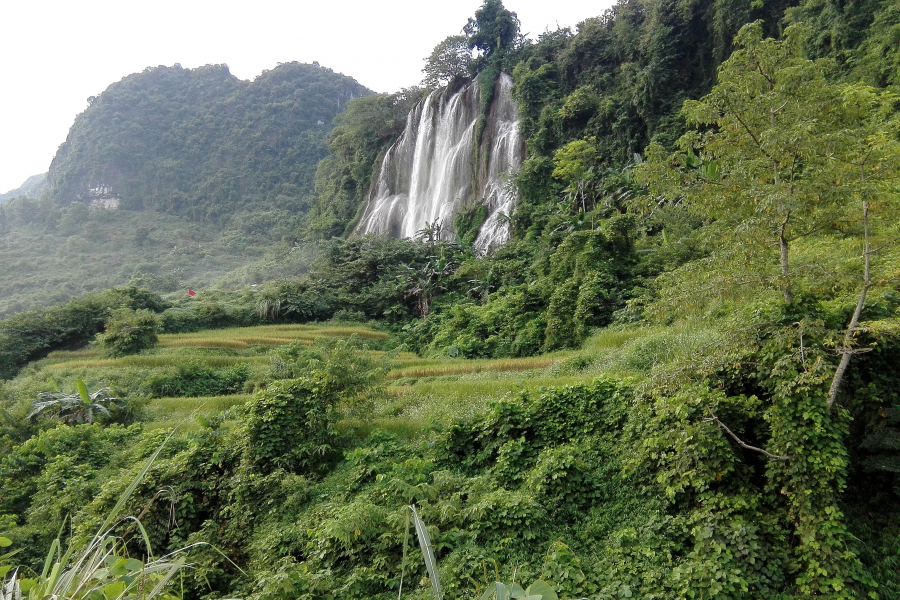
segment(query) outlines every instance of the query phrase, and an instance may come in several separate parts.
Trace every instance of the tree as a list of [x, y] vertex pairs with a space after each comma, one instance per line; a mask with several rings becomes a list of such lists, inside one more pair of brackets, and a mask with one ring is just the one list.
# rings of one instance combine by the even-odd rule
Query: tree
[[472, 59], [472, 53], [465, 36], [460, 35], [456, 36], [449, 36], [437, 45], [426, 60], [426, 64], [422, 71], [426, 74], [422, 84], [427, 87], [437, 87], [445, 85], [457, 77], [468, 75]]
[[504, 7], [501, 0], [484, 0], [482, 6], [476, 11], [474, 19], [470, 17], [463, 31], [468, 38], [468, 47], [482, 51], [485, 58], [489, 58], [497, 52], [511, 49], [518, 38], [520, 25], [517, 15]]
[[[863, 196], [890, 200], [890, 183], [896, 180], [896, 146], [887, 131], [897, 125], [888, 123], [891, 105], [896, 99], [892, 94], [859, 85], [834, 84], [827, 80], [828, 62], [805, 60], [800, 53], [803, 30], [796, 25], [788, 29], [784, 42], [763, 38], [760, 22], [743, 27], [735, 41], [740, 48], [720, 67], [718, 84], [702, 100], [685, 102], [683, 113], [689, 124], [698, 127], [677, 141], [678, 151], [669, 157], [659, 143], [647, 148], [647, 160], [635, 170], [656, 194], [685, 197], [688, 205], [716, 222], [721, 232], [740, 245], [739, 271], [727, 273], [740, 283], [753, 281], [778, 288], [787, 304], [794, 298], [798, 270], [809, 276], [809, 264], [795, 264], [794, 244], [812, 234], [861, 234], [862, 217], [860, 200]], [[777, 261], [771, 261], [771, 249], [777, 250]]]
[[[854, 275], [858, 292], [856, 306], [839, 349], [841, 356], [826, 402], [832, 407], [851, 356], [856, 352], [852, 346], [869, 290], [878, 280], [887, 281], [899, 275], [890, 260], [873, 263], [876, 253], [893, 245], [895, 227], [891, 220], [897, 200], [895, 187], [900, 178], [900, 121], [893, 110], [899, 99], [895, 94], [860, 84], [830, 83], [827, 78], [828, 61], [809, 61], [799, 54], [804, 32], [800, 26], [789, 27], [786, 40], [763, 39], [759, 22], [743, 27], [735, 41], [741, 48], [720, 68], [719, 82], [709, 95], [698, 101], [686, 101], [683, 111], [689, 123], [709, 130], [688, 132], [678, 142], [680, 151], [668, 160], [667, 171], [675, 177], [660, 176], [661, 146], [651, 146], [642, 173], [651, 186], [667, 192], [665, 180], [683, 192], [689, 203], [716, 219], [725, 230], [736, 234], [745, 258], [739, 268], [756, 267], [736, 274], [735, 280], [772, 282], [780, 289], [785, 304], [793, 302], [798, 271], [802, 270], [807, 288], [821, 262], [821, 255], [806, 253], [805, 262], [795, 265], [792, 244], [814, 234], [859, 239], [858, 263]], [[775, 246], [778, 252], [777, 271], [772, 271], [768, 248]], [[839, 269], [824, 269], [828, 279]], [[884, 244], [872, 244], [879, 234]]]
[[121, 308], [113, 311], [105, 326], [105, 332], [98, 337], [98, 341], [108, 355], [115, 357], [138, 353], [143, 350], [154, 347], [158, 341], [158, 320], [148, 309], [134, 310], [127, 308]]
[[553, 178], [566, 185], [565, 193], [572, 201], [576, 212], [580, 206], [581, 212], [587, 212], [587, 197], [592, 193], [597, 177], [594, 169], [600, 158], [598, 150], [594, 145], [595, 138], [574, 140], [563, 146], [556, 151], [553, 158], [554, 169], [552, 173]]
[[[798, 26], [788, 28], [785, 40], [764, 39], [759, 22], [743, 27], [736, 38], [737, 51], [720, 67], [718, 83], [704, 99], [685, 102], [683, 113], [689, 125], [696, 126], [677, 142], [678, 151], [669, 156], [659, 144], [649, 146], [646, 161], [636, 169], [658, 203], [659, 196], [684, 199], [684, 205], [707, 219], [705, 231], [716, 239], [710, 259], [670, 276], [668, 294], [680, 311], [704, 289], [708, 295], [720, 295], [739, 285], [744, 296], [775, 291], [780, 304], [765, 317], [766, 323], [743, 329], [756, 338], [735, 334], [747, 347], [723, 352], [755, 363], [765, 410], [752, 408], [759, 398], [748, 398], [741, 407], [766, 421], [769, 450], [748, 445], [715, 414], [711, 400], [696, 405], [709, 413], [703, 419], [746, 449], [766, 456], [768, 485], [785, 497], [795, 535], [796, 588], [804, 596], [854, 599], [869, 582], [855, 553], [837, 498], [846, 485], [850, 411], [835, 402], [852, 355], [863, 350], [855, 347], [868, 295], [875, 286], [887, 286], [900, 275], [897, 265], [897, 186], [900, 181], [900, 150], [896, 95], [859, 84], [834, 83], [828, 79], [831, 63], [804, 59], [800, 51], [805, 32]], [[845, 306], [855, 304], [844, 329], [829, 323], [823, 303]], [[890, 319], [878, 325], [896, 337], [897, 327]], [[840, 355], [837, 367], [829, 356], [831, 347]], [[840, 310], [831, 312], [831, 320], [843, 317]]]

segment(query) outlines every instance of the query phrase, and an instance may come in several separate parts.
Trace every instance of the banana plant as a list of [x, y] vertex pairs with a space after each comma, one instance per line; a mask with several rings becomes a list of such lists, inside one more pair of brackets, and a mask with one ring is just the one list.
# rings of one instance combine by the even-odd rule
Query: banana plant
[[92, 423], [96, 413], [110, 415], [108, 404], [118, 399], [111, 396], [109, 386], [89, 394], [87, 387], [81, 379], [76, 380], [76, 389], [74, 393], [64, 393], [60, 391], [55, 381], [51, 379], [56, 391], [39, 393], [37, 399], [31, 403], [31, 409], [26, 418], [30, 419], [42, 415], [50, 414], [57, 417], [63, 422], [71, 424]]

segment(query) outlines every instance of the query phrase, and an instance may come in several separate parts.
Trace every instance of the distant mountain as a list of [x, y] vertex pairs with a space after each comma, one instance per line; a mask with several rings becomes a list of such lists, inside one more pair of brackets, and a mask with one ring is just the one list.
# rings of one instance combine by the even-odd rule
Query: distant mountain
[[[226, 274], [255, 262], [299, 229], [312, 195], [317, 163], [327, 155], [326, 139], [349, 99], [372, 94], [355, 80], [315, 64], [286, 63], [264, 72], [252, 82], [235, 78], [224, 64], [184, 70], [181, 66], [148, 68], [109, 86], [76, 119], [46, 174], [31, 177], [21, 187], [0, 197], [0, 317], [39, 306], [62, 302], [84, 293], [133, 281], [165, 293], [188, 285], [202, 290]], [[270, 268], [245, 272], [244, 277], [257, 283], [272, 274]]]
[[100, 96], [88, 98], [89, 107], [76, 118], [67, 138], [50, 165], [48, 180], [51, 196], [60, 207], [78, 201], [135, 210], [149, 209], [185, 216], [196, 221], [221, 222], [244, 209], [276, 208], [293, 212], [302, 210], [313, 191], [313, 179], [318, 161], [327, 154], [325, 140], [334, 119], [351, 99], [372, 93], [353, 79], [321, 66], [291, 62], [261, 73], [253, 82], [237, 79], [225, 65], [210, 65], [195, 69], [161, 66], [144, 70], [109, 86]]
[[47, 186], [47, 173], [36, 175], [30, 177], [19, 187], [6, 193], [0, 194], [0, 205], [10, 199], [22, 196], [27, 196], [33, 198], [37, 198]]

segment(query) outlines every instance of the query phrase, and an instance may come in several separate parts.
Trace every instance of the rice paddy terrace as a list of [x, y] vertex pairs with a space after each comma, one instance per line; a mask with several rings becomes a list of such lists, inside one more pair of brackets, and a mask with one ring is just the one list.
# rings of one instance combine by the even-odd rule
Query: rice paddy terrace
[[[571, 365], [575, 352], [564, 352], [525, 358], [468, 360], [460, 358], [423, 358], [408, 352], [388, 352], [379, 348], [389, 340], [388, 334], [366, 326], [314, 324], [310, 325], [274, 325], [161, 335], [157, 348], [141, 354], [119, 358], [105, 358], [96, 348], [53, 352], [45, 359], [32, 364], [17, 380], [16, 387], [38, 388], [51, 377], [64, 387], [71, 381], [81, 379], [94, 385], [110, 385], [127, 390], [156, 373], [163, 373], [189, 361], [216, 369], [247, 365], [253, 373], [262, 375], [272, 364], [272, 349], [296, 342], [311, 345], [319, 338], [347, 338], [354, 336], [371, 343], [373, 356], [387, 356], [390, 366], [386, 398], [375, 409], [375, 424], [402, 434], [411, 434], [435, 421], [442, 422], [481, 409], [488, 400], [531, 388], [576, 383], [593, 377], [579, 364]], [[251, 384], [241, 393], [201, 397], [155, 397], [150, 400], [144, 413], [148, 428], [178, 426], [190, 429], [198, 426], [193, 414], [213, 414], [246, 401], [254, 390]]]
[[564, 351], [532, 357], [495, 359], [423, 358], [409, 352], [385, 350], [392, 345], [389, 334], [361, 324], [284, 324], [161, 335], [157, 348], [140, 354], [118, 358], [104, 358], [100, 351], [91, 347], [73, 351], [57, 351], [31, 365], [10, 384], [17, 396], [28, 397], [49, 389], [51, 378], [64, 388], [80, 378], [94, 388], [108, 385], [128, 393], [145, 393], [142, 386], [155, 376], [173, 372], [186, 363], [217, 369], [240, 367], [251, 370], [249, 378], [240, 390], [224, 395], [194, 397], [153, 395], [142, 413], [147, 428], [180, 426], [183, 430], [200, 427], [195, 415], [212, 415], [247, 401], [255, 390], [264, 384], [274, 358], [273, 350], [295, 342], [310, 345], [323, 338], [357, 338], [369, 344], [373, 356], [385, 358], [390, 366], [385, 396], [376, 404], [371, 425], [405, 436], [413, 436], [435, 423], [447, 423], [454, 418], [480, 412], [488, 402], [526, 390], [568, 385], [590, 380], [602, 372], [641, 376], [662, 361], [667, 361], [709, 340], [711, 334], [694, 329], [646, 328], [602, 331], [589, 340], [580, 351]]

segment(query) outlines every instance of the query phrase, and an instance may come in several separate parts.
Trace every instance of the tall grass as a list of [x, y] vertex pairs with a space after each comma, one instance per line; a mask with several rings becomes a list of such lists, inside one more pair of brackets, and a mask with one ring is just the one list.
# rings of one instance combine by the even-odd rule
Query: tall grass
[[322, 324], [324, 325], [270, 325], [250, 327], [233, 328], [186, 333], [160, 335], [159, 346], [163, 348], [191, 346], [200, 347], [218, 347], [243, 348], [254, 345], [273, 346], [283, 345], [298, 341], [309, 343], [320, 337], [350, 337], [355, 335], [360, 338], [374, 340], [383, 340], [389, 337], [386, 333], [377, 331], [364, 326], [334, 325]]
[[509, 359], [486, 359], [466, 360], [458, 359], [434, 360], [427, 362], [423, 359], [411, 365], [402, 363], [388, 375], [390, 379], [433, 377], [485, 372], [511, 372], [524, 371], [544, 368], [561, 361], [560, 356], [538, 356], [534, 357]]
[[[78, 368], [93, 368], [136, 367], [160, 368], [175, 366], [184, 362], [184, 356], [161, 354], [163, 355], [136, 355], [113, 359], [93, 359], [77, 360], [55, 363], [44, 366], [45, 370], [54, 371]], [[270, 359], [266, 356], [249, 356], [207, 355], [197, 354], [199, 355], [191, 355], [191, 360], [215, 368], [223, 368], [243, 364], [260, 365], [267, 364]]]

